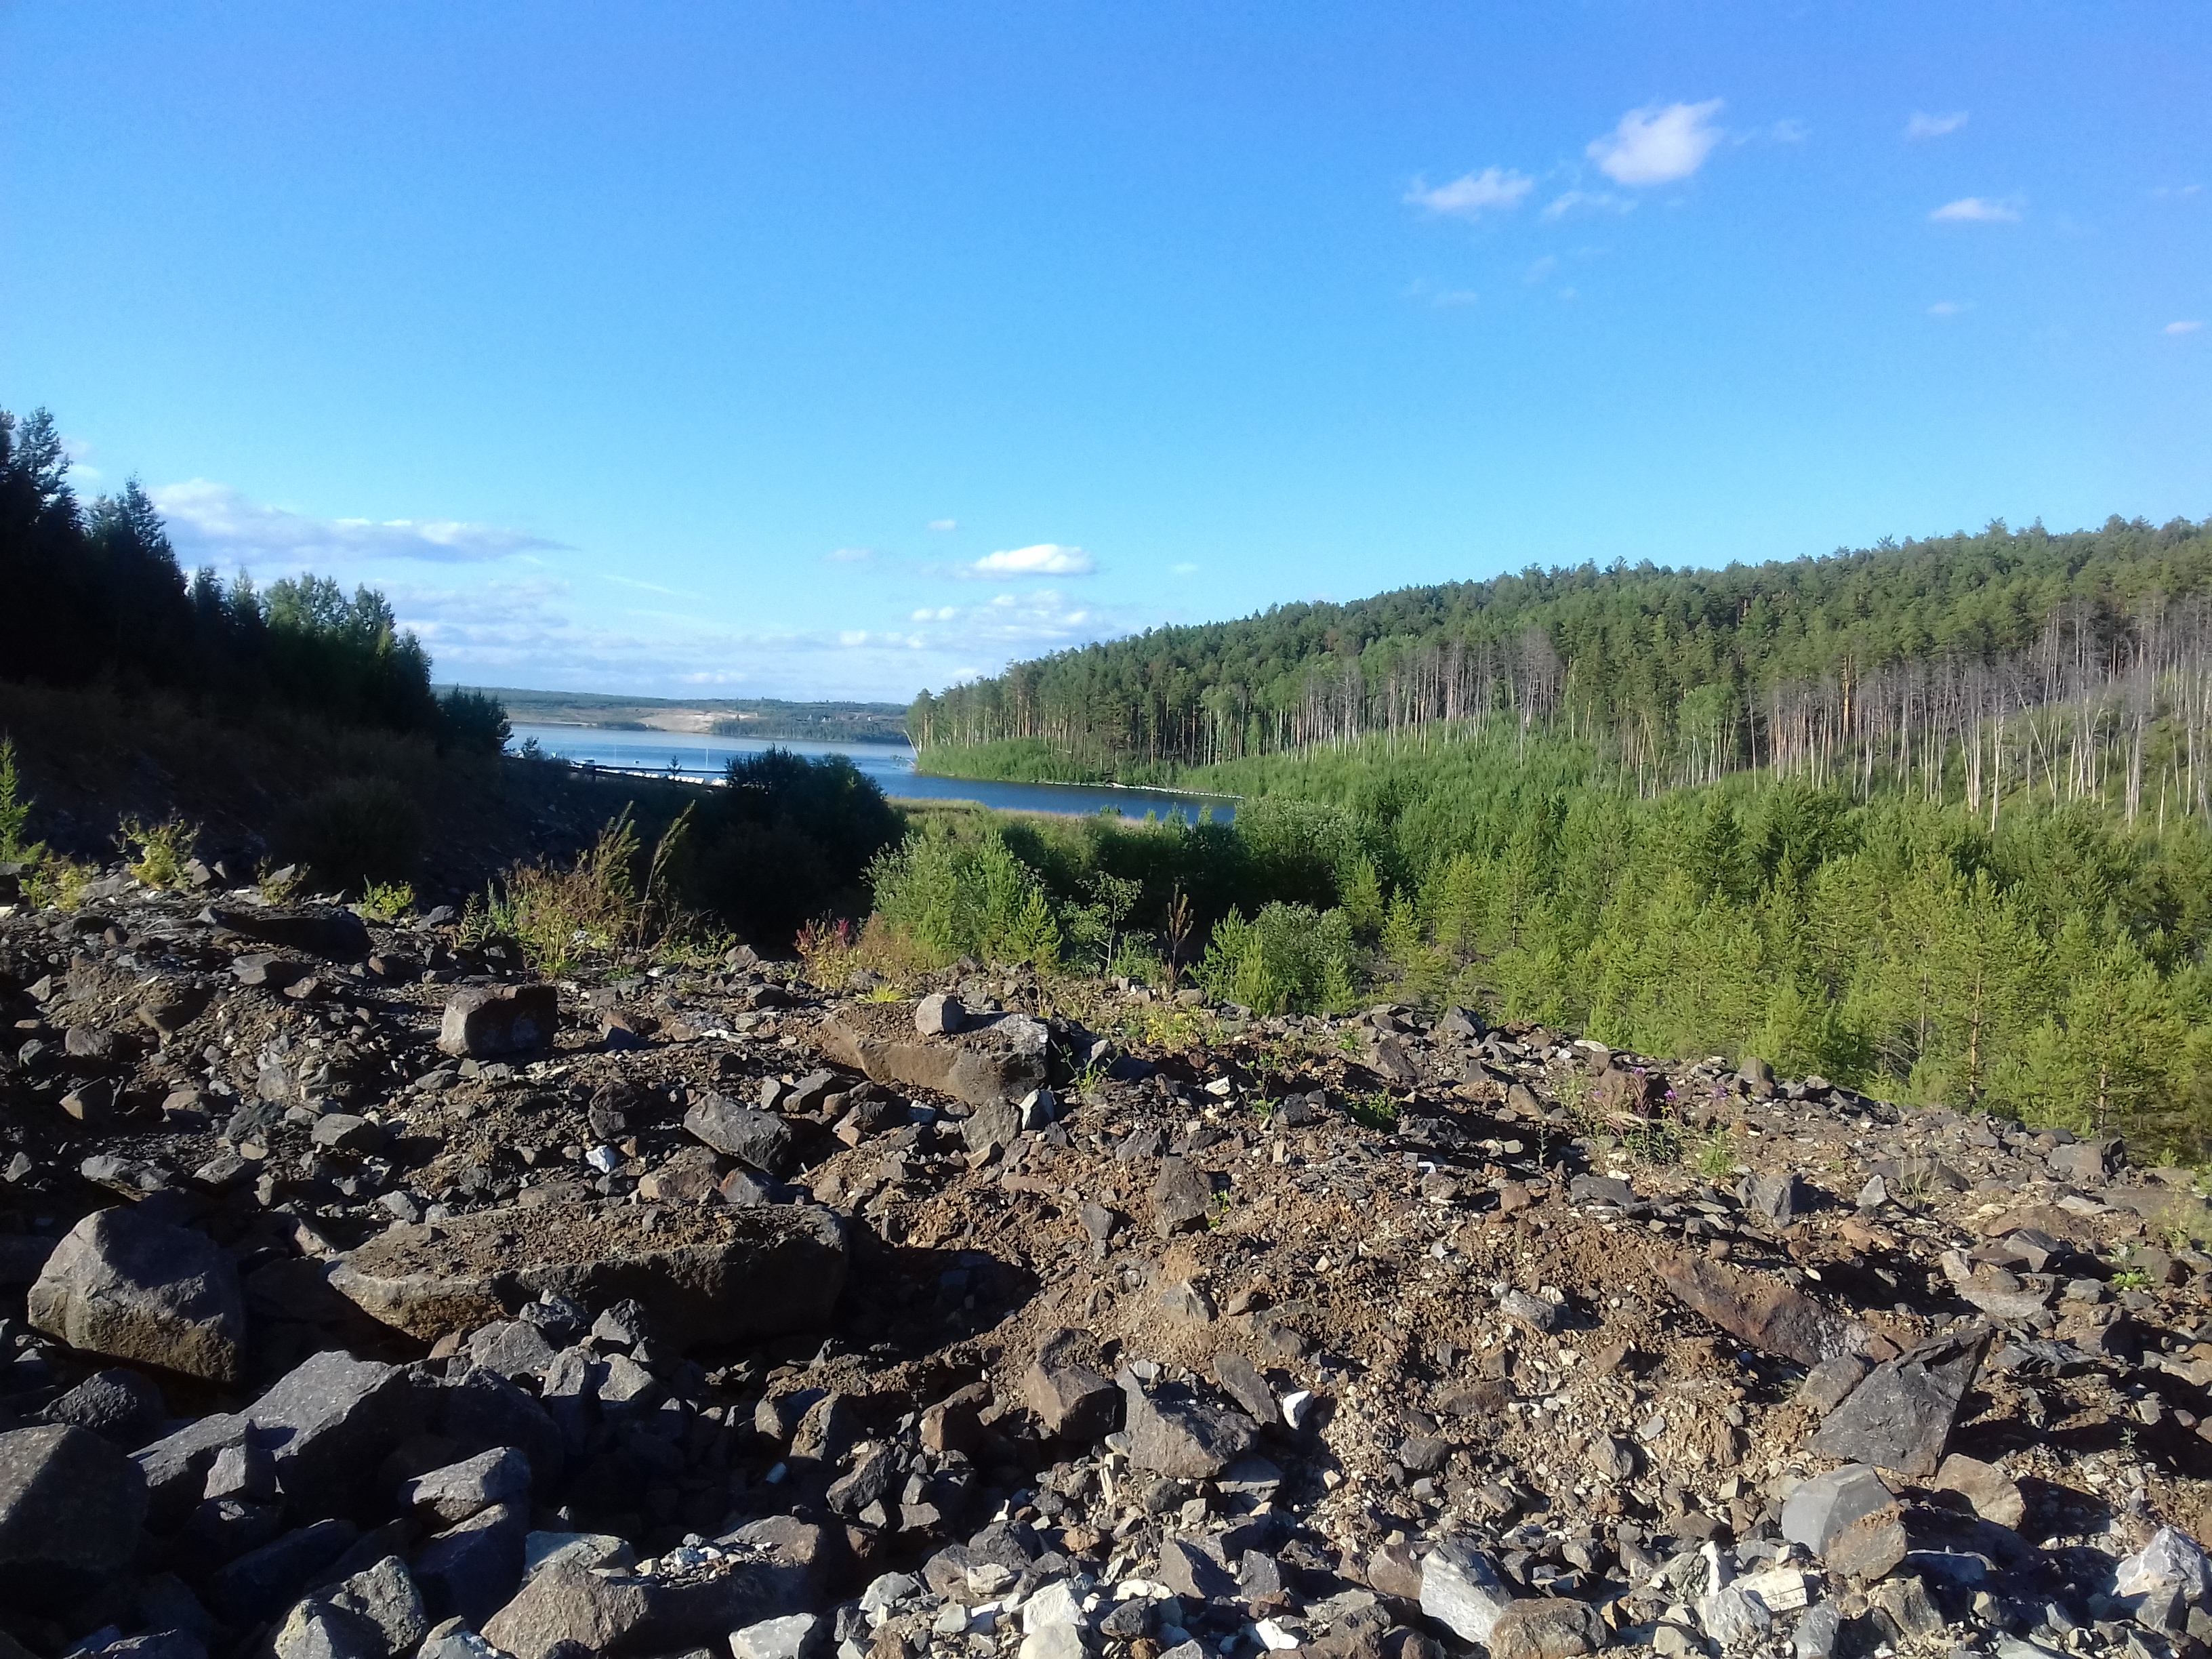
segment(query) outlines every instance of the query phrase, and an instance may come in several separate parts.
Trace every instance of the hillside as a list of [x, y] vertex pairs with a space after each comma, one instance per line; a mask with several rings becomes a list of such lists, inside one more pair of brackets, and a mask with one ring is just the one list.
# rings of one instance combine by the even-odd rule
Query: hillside
[[[1951, 772], [1975, 794], [2053, 764], [2084, 769], [2117, 724], [2140, 738], [2155, 714], [2177, 722], [2191, 799], [2203, 800], [2197, 758], [2212, 711], [2212, 526], [2179, 519], [2161, 526], [2114, 519], [2095, 532], [1985, 531], [1785, 562], [1685, 571], [1619, 562], [1400, 591], [1346, 605], [1287, 605], [1235, 622], [1159, 629], [1018, 665], [1000, 676], [918, 697], [907, 720], [927, 769], [951, 775], [1157, 778], [1176, 769], [1291, 752], [1367, 735], [1494, 723], [1595, 740], [1642, 786], [1697, 781], [1749, 766], [1819, 777]], [[2069, 750], [2037, 720], [2087, 696], [2123, 704]], [[2126, 757], [2138, 789], [2144, 755], [2136, 743]]]
[[647, 729], [766, 739], [907, 743], [903, 708], [897, 704], [828, 701], [802, 702], [769, 699], [673, 700], [610, 694], [490, 687], [476, 689], [501, 702], [515, 722], [628, 729]]

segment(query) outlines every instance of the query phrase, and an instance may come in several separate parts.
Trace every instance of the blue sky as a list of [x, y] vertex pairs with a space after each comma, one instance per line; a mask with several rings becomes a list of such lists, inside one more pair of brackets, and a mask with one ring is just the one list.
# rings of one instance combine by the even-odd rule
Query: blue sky
[[1544, 563], [1758, 560], [1984, 524], [2212, 515], [2212, 9], [2202, 5], [1314, 4], [744, 5], [19, 3], [0, 9], [0, 403], [56, 410], [90, 492], [138, 475], [163, 506], [184, 556], [270, 576], [307, 567], [384, 587], [453, 676], [471, 682], [691, 695], [894, 697], [1103, 634]]

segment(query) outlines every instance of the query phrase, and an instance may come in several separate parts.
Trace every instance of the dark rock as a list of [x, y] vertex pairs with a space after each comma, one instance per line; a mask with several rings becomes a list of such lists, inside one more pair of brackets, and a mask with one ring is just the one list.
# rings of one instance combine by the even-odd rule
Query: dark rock
[[165, 1223], [135, 1208], [119, 1207], [99, 1211], [78, 1222], [53, 1250], [27, 1297], [30, 1322], [81, 1351], [160, 1367], [216, 1382], [234, 1381], [240, 1370], [246, 1323], [243, 1295], [232, 1259], [200, 1232]]
[[1180, 1480], [1193, 1480], [1211, 1478], [1253, 1449], [1258, 1437], [1254, 1424], [1240, 1413], [1199, 1400], [1188, 1389], [1175, 1384], [1159, 1384], [1148, 1393], [1135, 1376], [1124, 1371], [1119, 1380], [1124, 1395], [1130, 1460], [1133, 1465]]
[[1491, 1659], [1567, 1659], [1597, 1652], [1610, 1644], [1610, 1632], [1596, 1609], [1585, 1602], [1561, 1598], [1516, 1599], [1504, 1608], [1495, 1620], [1487, 1644]]
[[1266, 1425], [1277, 1422], [1280, 1408], [1272, 1389], [1255, 1366], [1242, 1354], [1226, 1349], [1214, 1356], [1213, 1370], [1216, 1382], [1258, 1424]]
[[336, 1562], [358, 1536], [357, 1529], [343, 1520], [329, 1519], [295, 1530], [228, 1563], [208, 1579], [205, 1592], [210, 1609], [228, 1623], [246, 1626], [273, 1618], [297, 1599], [308, 1583]]
[[399, 1494], [400, 1504], [428, 1527], [452, 1527], [496, 1504], [526, 1501], [532, 1486], [532, 1468], [528, 1458], [518, 1449], [502, 1446], [429, 1471], [405, 1483]]
[[523, 1577], [528, 1525], [526, 1509], [520, 1502], [501, 1502], [487, 1507], [420, 1545], [413, 1558], [414, 1574], [432, 1619], [461, 1618], [478, 1629], [514, 1595]]
[[1176, 1594], [1200, 1601], [1227, 1601], [1237, 1595], [1238, 1583], [1222, 1565], [1194, 1543], [1170, 1537], [1161, 1543], [1156, 1579]]
[[550, 1492], [562, 1475], [566, 1460], [562, 1433], [544, 1406], [508, 1379], [486, 1370], [471, 1369], [437, 1391], [433, 1400], [435, 1429], [465, 1455], [510, 1447], [521, 1450], [530, 1464], [533, 1488]]
[[160, 1389], [140, 1373], [118, 1368], [97, 1372], [49, 1405], [40, 1414], [40, 1420], [51, 1424], [71, 1424], [94, 1431], [125, 1451], [134, 1450], [155, 1437], [164, 1425], [167, 1413]]
[[926, 1039], [900, 1026], [908, 1024], [895, 1005], [865, 1005], [841, 1011], [824, 1020], [816, 1036], [820, 1050], [835, 1062], [861, 1072], [875, 1082], [935, 1091], [975, 1107], [994, 1100], [1016, 1100], [1048, 1082], [1044, 1055], [1006, 1047], [990, 1028], [963, 1031], [957, 1037]]
[[743, 1106], [720, 1094], [708, 1094], [692, 1106], [683, 1121], [685, 1130], [709, 1146], [769, 1176], [780, 1177], [789, 1170], [794, 1158], [796, 1136], [791, 1124], [775, 1113]]
[[1817, 1455], [1892, 1469], [1917, 1480], [1936, 1473], [1953, 1424], [1985, 1346], [1986, 1334], [1978, 1332], [1961, 1337], [1946, 1338], [1881, 1364], [1826, 1420], [1808, 1447]]
[[1872, 1468], [1855, 1463], [1805, 1480], [1792, 1492], [1784, 1504], [1780, 1522], [1783, 1538], [1807, 1548], [1814, 1556], [1824, 1556], [1835, 1538], [1859, 1518], [1891, 1504], [1893, 1497]]
[[1679, 1255], [1662, 1259], [1658, 1268], [1662, 1283], [1685, 1304], [1748, 1346], [1809, 1367], [1835, 1357], [1870, 1354], [1881, 1341], [1863, 1324], [1841, 1315], [1779, 1280], [1696, 1257]]
[[358, 962], [366, 959], [372, 945], [368, 931], [358, 915], [339, 909], [295, 910], [210, 908], [201, 914], [203, 921], [285, 951], [303, 952], [336, 962]]
[[1212, 1208], [1213, 1191], [1208, 1174], [1180, 1157], [1164, 1158], [1150, 1193], [1155, 1228], [1161, 1236], [1166, 1237], [1201, 1224]]
[[89, 1431], [70, 1424], [0, 1432], [0, 1607], [56, 1613], [119, 1577], [134, 1557], [149, 1504], [143, 1474], [123, 1452]]
[[534, 1051], [551, 1045], [558, 1028], [558, 998], [555, 988], [545, 983], [514, 986], [477, 986], [458, 990], [447, 997], [437, 1045], [442, 1052], [454, 1056], [485, 1059]]
[[1025, 1373], [1022, 1383], [1024, 1403], [1036, 1414], [1045, 1434], [1079, 1443], [1091, 1443], [1112, 1431], [1120, 1413], [1120, 1392], [1110, 1380], [1094, 1370], [1073, 1362], [1041, 1357]]
[[1794, 1171], [1774, 1174], [1753, 1174], [1744, 1178], [1739, 1188], [1739, 1198], [1747, 1209], [1764, 1217], [1778, 1229], [1790, 1226], [1812, 1207], [1812, 1194]]
[[683, 1579], [647, 1578], [628, 1574], [603, 1574], [563, 1561], [541, 1570], [482, 1628], [484, 1639], [515, 1659], [551, 1659], [562, 1643], [578, 1643], [590, 1654], [609, 1659], [674, 1653], [707, 1644], [723, 1645], [729, 1632], [802, 1609], [793, 1604], [787, 1585], [771, 1566], [732, 1562], [725, 1570]]

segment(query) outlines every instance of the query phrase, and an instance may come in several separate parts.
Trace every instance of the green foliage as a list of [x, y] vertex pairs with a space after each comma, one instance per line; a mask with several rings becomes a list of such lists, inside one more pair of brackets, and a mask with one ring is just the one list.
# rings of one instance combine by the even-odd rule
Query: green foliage
[[21, 793], [15, 749], [11, 739], [0, 736], [0, 862], [36, 865], [44, 854], [44, 845], [26, 840], [26, 832], [32, 802]]
[[342, 780], [325, 786], [294, 807], [280, 825], [276, 841], [287, 860], [306, 865], [313, 873], [319, 890], [360, 893], [371, 884], [409, 881], [415, 873], [425, 835], [422, 815], [412, 799], [398, 784], [380, 777]]
[[864, 915], [868, 907], [865, 884], [871, 862], [901, 836], [902, 820], [875, 783], [842, 755], [811, 759], [773, 748], [730, 763], [724, 787], [707, 797], [692, 842], [672, 860], [670, 880], [696, 904], [708, 909], [764, 949], [781, 950], [809, 922], [826, 915]]
[[412, 910], [416, 901], [415, 890], [409, 883], [372, 883], [367, 884], [356, 908], [367, 919], [386, 923], [397, 922]]
[[414, 635], [400, 630], [384, 596], [363, 586], [349, 597], [331, 580], [311, 575], [276, 581], [264, 593], [242, 574], [225, 585], [210, 568], [185, 577], [155, 507], [134, 478], [116, 495], [81, 505], [68, 482], [69, 464], [53, 417], [43, 410], [21, 419], [0, 410], [0, 677], [64, 686], [110, 679], [128, 689], [161, 685], [239, 708], [279, 702], [347, 722], [426, 733], [438, 730], [441, 709], [429, 688], [429, 658]]
[[1040, 738], [1023, 738], [926, 751], [919, 769], [933, 775], [984, 781], [1085, 783], [1110, 781], [1109, 775], [1076, 760]]
[[1376, 1091], [1353, 1097], [1347, 1101], [1347, 1113], [1357, 1121], [1372, 1129], [1387, 1132], [1395, 1129], [1399, 1115], [1399, 1103], [1386, 1092]]
[[1061, 939], [1042, 882], [1036, 872], [1016, 856], [998, 829], [965, 836], [939, 820], [878, 857], [869, 870], [877, 914], [891, 931], [911, 943], [930, 966], [943, 967], [965, 956], [1004, 963], [1030, 963], [1044, 970], [1057, 968]]
[[506, 708], [498, 699], [483, 691], [467, 690], [457, 686], [449, 690], [439, 701], [438, 740], [442, 748], [465, 753], [495, 756], [502, 752], [513, 732]]
[[133, 815], [123, 818], [118, 828], [118, 844], [127, 854], [135, 849], [137, 855], [128, 861], [129, 874], [143, 884], [157, 889], [173, 890], [183, 885], [185, 866], [191, 860], [198, 829], [176, 817], [149, 825]]
[[1214, 999], [1238, 1004], [1261, 1013], [1347, 1010], [1354, 999], [1355, 951], [1350, 923], [1340, 909], [1317, 912], [1309, 905], [1276, 902], [1265, 905], [1249, 922], [1235, 909], [1216, 924], [1195, 976]]

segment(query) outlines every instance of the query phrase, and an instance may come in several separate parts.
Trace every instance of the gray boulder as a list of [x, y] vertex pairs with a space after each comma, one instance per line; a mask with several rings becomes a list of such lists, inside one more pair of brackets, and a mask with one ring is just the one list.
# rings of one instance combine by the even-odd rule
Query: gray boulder
[[959, 1032], [967, 1024], [967, 1010], [958, 996], [946, 993], [936, 993], [922, 997], [917, 1003], [915, 1014], [915, 1029], [923, 1036], [949, 1036]]
[[453, 993], [446, 1002], [437, 1047], [449, 1055], [482, 1059], [533, 1051], [550, 1045], [558, 1029], [558, 998], [555, 988], [545, 984], [473, 987]]
[[573, 1641], [605, 1659], [672, 1653], [709, 1644], [722, 1646], [730, 1632], [805, 1609], [790, 1604], [780, 1574], [762, 1564], [733, 1562], [685, 1578], [649, 1578], [625, 1573], [599, 1573], [565, 1559], [550, 1564], [532, 1576], [518, 1594], [483, 1626], [483, 1638], [515, 1659], [549, 1659], [558, 1644]]
[[1610, 1643], [1611, 1632], [1594, 1606], [1567, 1597], [1522, 1598], [1509, 1603], [1495, 1620], [1487, 1644], [1492, 1659], [1567, 1659], [1598, 1652]]
[[404, 1484], [400, 1493], [401, 1504], [425, 1523], [440, 1528], [455, 1525], [495, 1504], [526, 1500], [532, 1482], [529, 1458], [519, 1449], [503, 1446], [428, 1472]]
[[58, 1612], [122, 1574], [136, 1554], [148, 1505], [145, 1480], [126, 1454], [90, 1431], [70, 1424], [0, 1433], [0, 1605], [40, 1612]]
[[1455, 1537], [1441, 1540], [1422, 1561], [1419, 1598], [1422, 1612], [1469, 1643], [1487, 1645], [1502, 1614], [1514, 1599], [1494, 1561], [1469, 1540]]
[[201, 913], [203, 920], [216, 927], [286, 951], [301, 951], [340, 962], [357, 962], [368, 957], [372, 939], [360, 917], [344, 909], [256, 909], [240, 908], [210, 908]]
[[1916, 1480], [1933, 1474], [1938, 1468], [1960, 1404], [1978, 1368], [1987, 1336], [1978, 1332], [1962, 1336], [1944, 1338], [1878, 1366], [1826, 1419], [1808, 1445], [1815, 1455], [1894, 1470]]
[[1178, 1480], [1194, 1480], [1212, 1478], [1253, 1449], [1257, 1440], [1256, 1426], [1240, 1413], [1200, 1400], [1191, 1390], [1180, 1385], [1160, 1384], [1148, 1393], [1134, 1375], [1125, 1370], [1118, 1379], [1124, 1395], [1131, 1463]]
[[1818, 1556], [1825, 1556], [1833, 1540], [1856, 1520], [1888, 1506], [1893, 1497], [1875, 1470], [1862, 1464], [1851, 1464], [1802, 1482], [1785, 1500], [1780, 1522], [1783, 1537]]
[[139, 1372], [116, 1368], [97, 1372], [51, 1403], [39, 1414], [41, 1421], [52, 1424], [72, 1424], [95, 1432], [125, 1450], [132, 1450], [156, 1436], [167, 1419], [167, 1409], [159, 1387]]
[[388, 1555], [366, 1569], [302, 1600], [291, 1609], [271, 1640], [277, 1659], [392, 1659], [394, 1655], [410, 1654], [431, 1629], [422, 1597], [403, 1562]]
[[743, 1106], [722, 1095], [710, 1092], [691, 1106], [683, 1121], [685, 1129], [706, 1145], [763, 1173], [779, 1177], [788, 1171], [794, 1158], [796, 1135], [790, 1123], [772, 1111]]
[[233, 1260], [205, 1236], [123, 1206], [95, 1212], [70, 1229], [47, 1259], [27, 1299], [30, 1323], [81, 1351], [154, 1366], [215, 1382], [233, 1382], [240, 1375], [246, 1333], [245, 1300]]
[[667, 1209], [622, 1204], [571, 1203], [533, 1209], [521, 1223], [511, 1211], [482, 1211], [428, 1225], [395, 1225], [341, 1259], [332, 1269], [331, 1285], [374, 1317], [427, 1341], [504, 1318], [507, 1302], [551, 1291], [591, 1307], [635, 1298], [658, 1332], [676, 1346], [781, 1334], [825, 1324], [845, 1282], [848, 1246], [847, 1225], [835, 1212], [806, 1204], [738, 1210], [695, 1205]]

